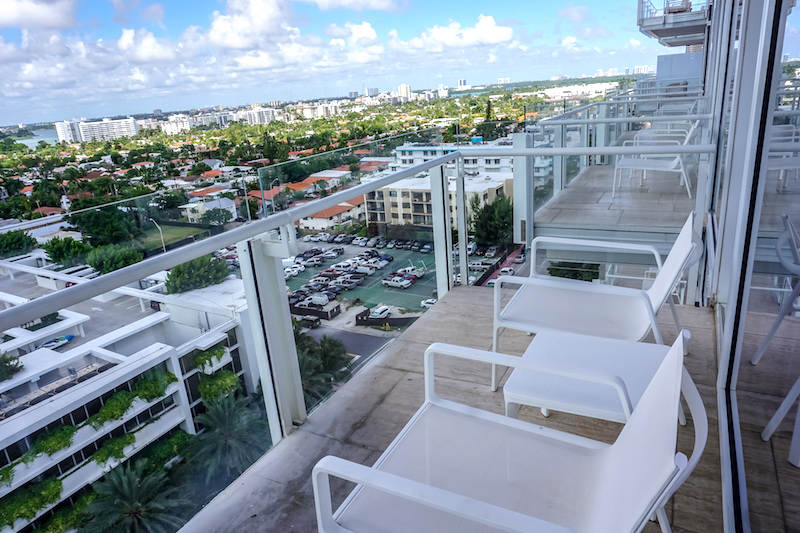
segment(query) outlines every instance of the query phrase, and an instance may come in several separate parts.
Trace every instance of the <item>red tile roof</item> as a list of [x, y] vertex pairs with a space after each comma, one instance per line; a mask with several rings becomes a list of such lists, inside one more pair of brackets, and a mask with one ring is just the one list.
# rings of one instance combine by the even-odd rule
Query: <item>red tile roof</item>
[[208, 188], [199, 189], [189, 192], [190, 196], [204, 196], [218, 192], [225, 189], [212, 187], [206, 187]]
[[218, 177], [220, 176], [222, 172], [219, 168], [215, 170], [211, 170], [203, 172], [202, 176], [205, 177]]
[[45, 215], [45, 216], [53, 214], [59, 214], [64, 212], [63, 208], [58, 207], [54, 207], [44, 206], [33, 210], [33, 213], [39, 213]]

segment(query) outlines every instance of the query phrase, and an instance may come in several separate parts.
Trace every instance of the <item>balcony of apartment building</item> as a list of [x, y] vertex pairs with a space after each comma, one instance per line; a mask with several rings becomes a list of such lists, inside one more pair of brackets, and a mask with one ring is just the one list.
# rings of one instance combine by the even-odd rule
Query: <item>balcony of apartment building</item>
[[707, 0], [663, 0], [663, 5], [657, 0], [639, 0], [638, 7], [638, 23], [641, 32], [658, 40], [662, 45], [671, 47], [704, 44], [706, 28], [710, 19], [712, 2]]

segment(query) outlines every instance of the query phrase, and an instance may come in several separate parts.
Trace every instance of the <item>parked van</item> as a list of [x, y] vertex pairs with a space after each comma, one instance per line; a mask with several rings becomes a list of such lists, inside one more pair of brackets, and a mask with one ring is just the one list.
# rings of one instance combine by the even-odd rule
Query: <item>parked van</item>
[[365, 275], [370, 275], [374, 274], [375, 270], [376, 269], [372, 267], [367, 265], [360, 265], [355, 268], [356, 273], [367, 274]]
[[318, 305], [324, 305], [329, 302], [329, 298], [324, 294], [318, 293], [314, 293], [309, 296], [305, 301]]

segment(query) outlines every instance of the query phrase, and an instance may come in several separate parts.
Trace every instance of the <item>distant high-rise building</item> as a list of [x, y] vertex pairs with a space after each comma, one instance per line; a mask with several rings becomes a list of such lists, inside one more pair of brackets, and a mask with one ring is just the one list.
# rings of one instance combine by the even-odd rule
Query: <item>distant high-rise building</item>
[[498, 78], [497, 81], [498, 84], [506, 84], [510, 83], [510, 78], [508, 77], [504, 77], [506, 78]]
[[617, 76], [618, 74], [618, 69], [616, 68], [613, 68], [609, 69], [606, 75], [609, 76]]
[[349, 98], [353, 98], [354, 99], [358, 97], [359, 95], [358, 91], [352, 91], [348, 93]]
[[163, 113], [161, 109], [154, 109], [153, 114], [156, 115], [162, 115]]
[[88, 142], [94, 140], [113, 140], [118, 138], [134, 136], [139, 131], [135, 119], [131, 118], [114, 120], [105, 118], [100, 121], [86, 122], [85, 119], [80, 120], [64, 121], [55, 123], [56, 131], [60, 142]]
[[411, 89], [410, 85], [406, 84], [401, 84], [398, 88], [398, 92], [401, 97], [404, 97], [411, 101]]
[[630, 69], [631, 68], [627, 67], [625, 69], [625, 75], [629, 75], [630, 73]]
[[459, 89], [464, 87], [467, 85], [465, 79], [459, 79], [458, 82], [458, 87]]
[[367, 88], [366, 91], [366, 95], [371, 97], [379, 94], [379, 88]]
[[783, 62], [785, 62], [789, 61], [789, 54], [787, 53], [786, 52], [783, 56]]

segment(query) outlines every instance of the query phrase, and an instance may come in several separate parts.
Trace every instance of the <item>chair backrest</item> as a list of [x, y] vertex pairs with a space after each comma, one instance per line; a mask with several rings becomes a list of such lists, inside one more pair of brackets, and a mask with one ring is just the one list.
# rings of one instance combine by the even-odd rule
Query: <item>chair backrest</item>
[[614, 444], [604, 450], [602, 478], [604, 487], [593, 503], [593, 531], [605, 533], [629, 531], [639, 531], [640, 525], [648, 520], [655, 507], [669, 494], [675, 480], [679, 477], [686, 458], [681, 454], [676, 454], [677, 440], [678, 413], [683, 365], [683, 338], [681, 334], [667, 354]]
[[684, 146], [689, 144], [691, 141], [699, 126], [700, 121], [696, 119], [692, 124], [691, 128], [689, 130], [683, 143]]
[[652, 285], [647, 291], [653, 309], [657, 313], [664, 304], [678, 281], [683, 271], [696, 256], [697, 245], [694, 241], [695, 234], [693, 228], [695, 217], [694, 210], [687, 219]]
[[785, 231], [787, 234], [787, 238], [790, 245], [795, 266], [800, 266], [800, 235], [799, 235], [787, 213], [782, 214]]

